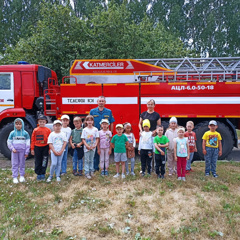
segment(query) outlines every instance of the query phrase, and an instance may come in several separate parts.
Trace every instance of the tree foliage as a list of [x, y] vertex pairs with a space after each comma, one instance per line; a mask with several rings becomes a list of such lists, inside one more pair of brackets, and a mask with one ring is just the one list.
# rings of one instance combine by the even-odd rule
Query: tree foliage
[[[0, 16], [0, 40], [1, 38], [0, 45], [0, 53], [4, 50], [6, 45], [11, 44], [15, 44], [20, 38], [24, 38], [30, 36], [31, 32], [30, 28], [33, 26], [36, 26], [37, 21], [43, 17], [39, 12], [39, 6], [46, 1], [42, 0], [23, 0], [25, 1], [17, 0], [5, 0], [0, 2], [1, 11]], [[65, 2], [60, 0], [46, 0], [50, 4], [61, 4]]]
[[35, 63], [44, 65], [56, 71], [61, 78], [64, 75], [68, 75], [70, 61], [78, 57], [81, 52], [81, 43], [84, 39], [84, 28], [81, 21], [73, 14], [72, 9], [61, 5], [41, 3], [40, 13], [43, 20], [39, 20], [36, 27], [31, 28], [32, 35], [26, 39], [22, 38], [18, 41], [15, 47], [9, 46], [6, 50], [3, 58], [0, 62], [11, 64], [18, 62], [16, 61], [24, 60], [31, 63]]
[[0, 2], [0, 6], [2, 10], [0, 14], [0, 52], [5, 53], [5, 47], [8, 45], [14, 45], [22, 38], [26, 39], [35, 33], [31, 30], [32, 27], [36, 28], [39, 20], [43, 20], [46, 16], [39, 13], [39, 8], [42, 4], [61, 5], [65, 7], [72, 7], [72, 17], [74, 15], [81, 20], [86, 20], [89, 28], [89, 21], [96, 19], [96, 13], [110, 16], [109, 12], [114, 4], [119, 7], [124, 6], [128, 12], [127, 22], [133, 28], [133, 22], [138, 25], [147, 20], [146, 16], [151, 19], [155, 28], [159, 23], [169, 35], [173, 35], [182, 40], [187, 48], [196, 50], [199, 54], [213, 56], [239, 56], [240, 52], [240, 0], [181, 0], [177, 1], [173, 0], [87, 0], [26, 0], [22, 1], [16, 0], [5, 0]]
[[162, 22], [169, 30], [176, 32], [187, 45], [203, 55], [216, 56], [240, 56], [240, 16], [240, 0], [187, 0], [189, 1], [182, 0], [178, 1], [170, 0], [161, 0], [159, 1], [154, 1], [151, 10], [151, 15], [154, 20]]
[[41, 64], [47, 66], [56, 71], [60, 79], [64, 75], [68, 75], [70, 61], [78, 58], [82, 59], [101, 58], [107, 59], [136, 58], [179, 57], [183, 57], [192, 54], [184, 46], [182, 41], [175, 35], [166, 30], [161, 23], [156, 24], [145, 14], [142, 20], [138, 23], [133, 21], [131, 12], [125, 3], [119, 5], [114, 3], [110, 3], [107, 9], [97, 8], [89, 18], [82, 20], [75, 16], [74, 12], [69, 5], [65, 6], [54, 4], [42, 3], [40, 10], [41, 20], [38, 20], [36, 26], [32, 26], [31, 31], [31, 36], [25, 38], [21, 38], [16, 45], [7, 47], [1, 63], [15, 63], [20, 60]]
[[95, 58], [152, 58], [163, 57], [161, 58], [170, 57], [183, 57], [190, 53], [183, 47], [183, 43], [174, 35], [165, 29], [161, 23], [157, 23], [156, 27], [146, 14], [139, 24], [138, 24], [131, 20], [131, 13], [125, 5], [123, 4], [119, 6], [112, 4], [107, 11], [101, 12], [96, 12], [91, 20], [90, 39], [88, 47], [88, 53]]

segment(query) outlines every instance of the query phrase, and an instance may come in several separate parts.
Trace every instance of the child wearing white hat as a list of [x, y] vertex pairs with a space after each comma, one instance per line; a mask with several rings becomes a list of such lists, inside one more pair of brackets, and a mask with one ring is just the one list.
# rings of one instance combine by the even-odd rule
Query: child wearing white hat
[[109, 119], [102, 119], [100, 123], [101, 127], [101, 129], [99, 132], [99, 138], [98, 149], [98, 153], [100, 157], [100, 162], [101, 174], [102, 176], [107, 175], [107, 176], [109, 175], [108, 171], [109, 165], [109, 156], [110, 144], [112, 136], [112, 132], [109, 130], [109, 126], [110, 124], [108, 120]]
[[61, 165], [63, 155], [67, 142], [66, 134], [61, 131], [62, 126], [62, 122], [59, 120], [55, 120], [53, 124], [54, 131], [49, 135], [48, 140], [49, 147], [51, 150], [51, 158], [50, 175], [47, 180], [47, 182], [51, 182], [53, 178], [54, 171], [56, 170], [56, 178], [58, 182], [61, 181], [60, 175]]
[[61, 175], [65, 175], [67, 171], [67, 162], [68, 148], [68, 144], [71, 134], [72, 131], [70, 127], [68, 126], [70, 121], [70, 117], [67, 115], [62, 115], [61, 118], [62, 123], [62, 127], [61, 131], [65, 133], [66, 134], [67, 142], [63, 156], [61, 168]]
[[177, 173], [177, 163], [174, 159], [174, 137], [175, 139], [178, 135], [177, 134], [177, 130], [178, 124], [177, 126], [177, 121], [176, 117], [172, 117], [169, 121], [169, 127], [166, 132], [165, 135], [169, 140], [169, 146], [167, 150], [167, 163], [169, 172], [169, 176], [174, 175], [172, 174]]

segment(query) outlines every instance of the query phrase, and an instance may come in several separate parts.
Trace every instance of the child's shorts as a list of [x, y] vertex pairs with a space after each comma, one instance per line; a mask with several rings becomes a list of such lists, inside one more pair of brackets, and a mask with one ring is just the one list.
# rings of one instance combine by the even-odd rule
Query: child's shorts
[[114, 153], [114, 161], [117, 162], [123, 162], [127, 161], [127, 157], [126, 153]]

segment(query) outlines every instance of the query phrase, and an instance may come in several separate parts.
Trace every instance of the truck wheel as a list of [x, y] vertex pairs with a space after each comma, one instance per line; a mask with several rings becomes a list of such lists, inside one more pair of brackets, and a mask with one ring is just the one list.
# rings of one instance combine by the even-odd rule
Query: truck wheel
[[[1, 152], [6, 158], [11, 159], [11, 152], [8, 147], [7, 144], [7, 140], [11, 131], [14, 130], [14, 123], [12, 122], [13, 123], [9, 123], [2, 127], [2, 129], [0, 131], [0, 140], [1, 138], [0, 150]], [[25, 129], [29, 134], [30, 138], [31, 137], [32, 129], [27, 123], [24, 123], [25, 127]]]
[[[222, 138], [222, 156], [218, 158], [221, 159], [226, 159], [226, 158], [231, 152], [233, 148], [234, 140], [234, 136], [233, 138], [232, 132], [228, 127], [228, 126], [221, 122], [217, 122], [218, 124], [218, 126], [217, 131], [221, 134]], [[209, 121], [205, 121], [200, 123], [195, 126], [194, 131], [196, 133], [197, 141], [196, 145], [197, 145], [198, 152], [194, 154], [194, 160], [204, 159], [204, 156], [202, 152], [202, 137], [205, 132], [209, 130], [208, 125]]]

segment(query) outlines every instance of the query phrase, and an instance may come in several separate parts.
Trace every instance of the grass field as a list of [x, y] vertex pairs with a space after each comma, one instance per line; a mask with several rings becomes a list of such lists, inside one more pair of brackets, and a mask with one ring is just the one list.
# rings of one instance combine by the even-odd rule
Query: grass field
[[[13, 185], [10, 169], [0, 171], [0, 212], [1, 216], [0, 233], [1, 239], [131, 239], [135, 240], [164, 239], [239, 239], [240, 233], [240, 162], [219, 162], [217, 167], [219, 178], [204, 177], [204, 162], [195, 162], [193, 166], [194, 172], [187, 176], [187, 182], [180, 182], [174, 177], [167, 177], [163, 180], [157, 180], [156, 175], [142, 178], [138, 175], [134, 177], [128, 176], [125, 180], [113, 178], [114, 164], [110, 168], [112, 175], [108, 177], [101, 177], [98, 172], [92, 181], [82, 177], [76, 177], [69, 173], [67, 176], [62, 177], [62, 182], [58, 184], [55, 180], [49, 184], [45, 182], [36, 182], [33, 169], [27, 169], [26, 177], [27, 183]], [[140, 168], [138, 163], [135, 173], [139, 172]]]

